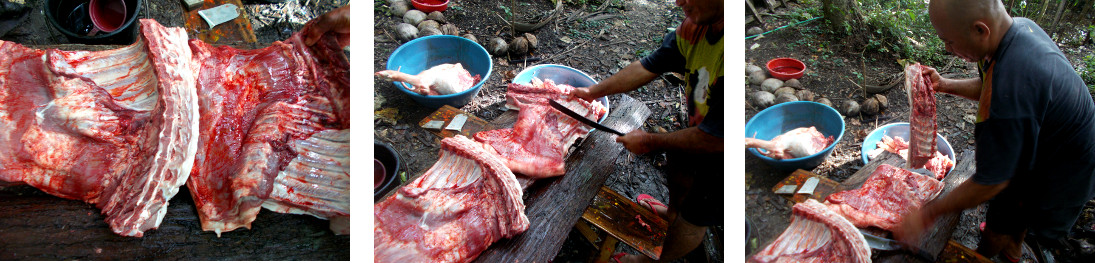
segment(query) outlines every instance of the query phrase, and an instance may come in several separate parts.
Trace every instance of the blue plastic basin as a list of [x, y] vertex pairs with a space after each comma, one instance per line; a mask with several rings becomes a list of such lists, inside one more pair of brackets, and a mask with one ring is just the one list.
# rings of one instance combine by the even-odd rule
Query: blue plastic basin
[[770, 140], [777, 136], [797, 128], [814, 126], [826, 137], [833, 136], [834, 140], [830, 145], [818, 153], [804, 157], [789, 159], [775, 159], [763, 155], [755, 148], [749, 148], [748, 151], [773, 167], [782, 170], [788, 170], [803, 169], [810, 170], [822, 163], [841, 140], [845, 129], [845, 123], [842, 117], [835, 109], [820, 103], [804, 101], [782, 103], [768, 108], [760, 112], [748, 121], [745, 127], [745, 136], [763, 140]]
[[393, 82], [396, 88], [409, 96], [418, 103], [430, 109], [437, 109], [444, 105], [448, 105], [459, 108], [465, 105], [475, 97], [492, 72], [492, 66], [491, 57], [481, 45], [461, 37], [446, 35], [435, 35], [416, 39], [402, 45], [391, 54], [388, 60], [386, 70], [398, 70], [406, 74], [416, 75], [427, 69], [437, 65], [449, 63], [459, 63], [473, 75], [479, 75], [481, 80], [472, 87], [459, 93], [444, 95], [426, 96], [411, 91], [405, 88], [403, 83], [397, 81]]

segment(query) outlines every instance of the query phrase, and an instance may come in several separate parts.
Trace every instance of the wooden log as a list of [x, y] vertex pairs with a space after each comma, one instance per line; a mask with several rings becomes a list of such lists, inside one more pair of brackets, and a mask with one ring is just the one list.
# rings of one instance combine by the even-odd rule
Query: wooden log
[[[616, 159], [626, 151], [622, 145], [614, 141], [614, 135], [604, 132], [595, 132], [588, 136], [577, 151], [571, 154], [566, 161], [567, 173], [560, 177], [541, 180], [531, 187], [526, 200], [526, 213], [530, 221], [530, 227], [524, 232], [512, 238], [498, 241], [480, 255], [475, 262], [550, 262], [561, 248], [570, 231], [614, 169]], [[626, 95], [621, 96], [613, 105], [613, 110], [603, 124], [611, 128], [622, 131], [629, 131], [640, 128], [651, 112], [644, 104]]]
[[99, 209], [80, 201], [59, 198], [22, 184], [0, 188], [0, 244], [0, 260], [350, 260], [350, 236], [336, 236], [328, 228], [328, 221], [309, 216], [284, 214], [267, 211], [260, 212], [251, 229], [239, 229], [221, 234], [220, 238], [213, 232], [202, 231], [196, 209], [187, 188], [183, 187], [171, 201], [166, 215], [158, 229], [149, 230], [140, 238], [119, 236], [111, 231]]
[[[933, 226], [920, 241], [919, 247], [937, 258], [950, 238], [958, 222], [960, 213], [954, 213], [940, 216]], [[957, 156], [958, 164], [944, 179], [944, 187], [938, 198], [948, 194], [959, 185], [971, 177], [975, 171], [973, 151], [966, 151]], [[906, 162], [897, 155], [888, 152], [884, 153], [847, 179], [841, 184], [848, 189], [858, 189], [876, 168], [882, 164], [888, 164], [898, 167], [904, 167]], [[886, 252], [880, 255], [877, 262], [923, 262], [923, 260], [905, 252], [893, 253]]]

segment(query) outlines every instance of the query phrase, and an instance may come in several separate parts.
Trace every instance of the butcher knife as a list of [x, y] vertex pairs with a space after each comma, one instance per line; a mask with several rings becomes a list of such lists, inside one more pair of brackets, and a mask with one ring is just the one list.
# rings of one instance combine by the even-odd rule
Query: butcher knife
[[926, 251], [910, 247], [900, 243], [894, 240], [881, 237], [868, 233], [862, 229], [858, 229], [865, 238], [870, 248], [885, 251], [893, 251], [902, 250], [911, 252], [917, 257], [930, 262], [935, 262], [936, 258]]
[[201, 16], [207, 23], [210, 27], [210, 29], [214, 28], [217, 25], [233, 20], [239, 16], [238, 6], [231, 4], [222, 5], [204, 10], [198, 11], [199, 16]]
[[606, 131], [620, 136], [624, 136], [626, 134], [607, 127], [585, 117], [573, 111], [559, 103], [554, 100], [549, 99], [549, 103], [552, 107], [568, 116], [585, 124], [595, 129]]

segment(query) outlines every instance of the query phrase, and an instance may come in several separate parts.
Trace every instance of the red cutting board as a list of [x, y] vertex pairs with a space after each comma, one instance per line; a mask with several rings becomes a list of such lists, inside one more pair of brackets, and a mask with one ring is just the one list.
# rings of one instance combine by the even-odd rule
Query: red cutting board
[[[795, 203], [799, 203], [804, 201], [809, 198], [814, 199], [820, 202], [824, 202], [827, 196], [833, 193], [839, 192], [844, 190], [844, 187], [832, 180], [818, 175], [809, 171], [798, 169], [772, 188], [773, 193], [774, 192], [786, 185], [795, 185], [796, 194], [778, 194], [791, 200]], [[819, 178], [819, 182], [814, 191], [813, 194], [797, 194], [797, 192], [805, 181], [811, 177], [815, 177]]]
[[[253, 43], [257, 41], [251, 24], [243, 5], [240, 0], [204, 0], [203, 4], [198, 8], [184, 12], [186, 22], [185, 27], [189, 35], [210, 44], [224, 45], [243, 46]], [[224, 4], [233, 4], [239, 7], [239, 16], [233, 20], [217, 25], [211, 29], [207, 23], [198, 13], [198, 11], [207, 9], [219, 6]]]

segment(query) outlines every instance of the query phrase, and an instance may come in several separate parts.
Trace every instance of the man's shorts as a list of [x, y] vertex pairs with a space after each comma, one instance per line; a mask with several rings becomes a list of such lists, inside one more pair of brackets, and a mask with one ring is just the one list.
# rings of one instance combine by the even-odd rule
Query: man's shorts
[[723, 170], [724, 163], [722, 154], [685, 154], [669, 152], [667, 156], [670, 195], [672, 200], [670, 205], [675, 207], [680, 213], [682, 218], [693, 225], [704, 226], [721, 225], [723, 221], [724, 206], [723, 197]]

